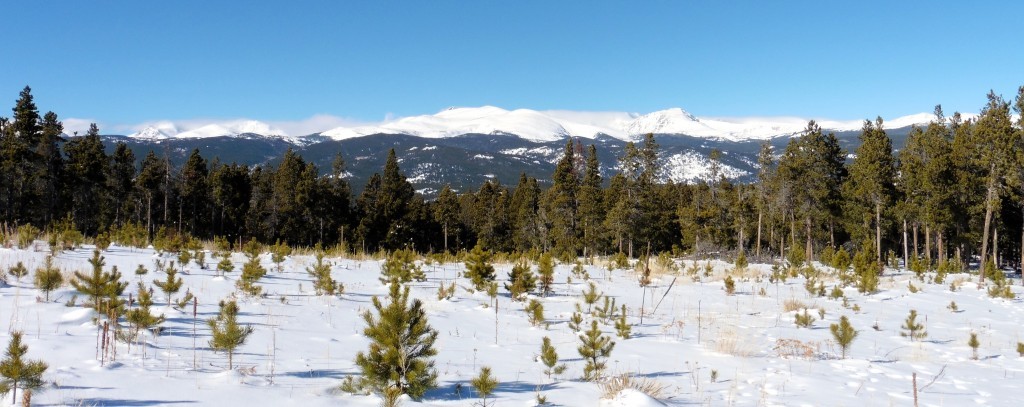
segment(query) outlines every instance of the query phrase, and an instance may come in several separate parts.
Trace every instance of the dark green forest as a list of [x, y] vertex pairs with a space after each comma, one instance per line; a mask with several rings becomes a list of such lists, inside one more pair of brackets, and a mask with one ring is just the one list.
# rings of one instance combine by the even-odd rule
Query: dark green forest
[[978, 117], [964, 120], [959, 112], [947, 117], [937, 105], [933, 122], [912, 129], [903, 146], [894, 146], [881, 118], [864, 121], [857, 148], [849, 152], [813, 121], [778, 152], [766, 141], [758, 155], [759, 172], [754, 183], [731, 182], [717, 171], [721, 153], [712, 151], [712, 180], [691, 185], [662, 181], [657, 139], [650, 134], [626, 146], [615, 170], [601, 168], [595, 148], [569, 139], [550, 179], [544, 182], [522, 175], [515, 186], [487, 180], [474, 191], [457, 193], [447, 186], [431, 201], [417, 194], [402, 172], [393, 149], [388, 154], [385, 166], [356, 189], [345, 178], [344, 151], [337, 151], [330, 170], [322, 170], [290, 150], [274, 164], [251, 166], [222, 162], [195, 149], [184, 164], [175, 167], [167, 157], [151, 151], [141, 161], [121, 142], [108, 155], [95, 125], [83, 136], [65, 138], [62, 123], [55, 112], [40, 113], [28, 86], [17, 97], [11, 118], [0, 118], [0, 221], [7, 232], [29, 224], [46, 231], [74, 230], [86, 236], [120, 237], [132, 229], [145, 239], [174, 235], [210, 240], [280, 242], [300, 246], [320, 244], [365, 252], [406, 248], [422, 252], [462, 251], [478, 245], [496, 252], [552, 252], [562, 258], [623, 253], [630, 257], [663, 252], [707, 258], [732, 258], [740, 254], [763, 261], [773, 258], [796, 262], [827, 257], [840, 248], [883, 263], [903, 259], [917, 267], [967, 267], [982, 258], [1007, 267], [1020, 265], [1024, 240], [1024, 89], [1020, 88], [1013, 103], [991, 92]]

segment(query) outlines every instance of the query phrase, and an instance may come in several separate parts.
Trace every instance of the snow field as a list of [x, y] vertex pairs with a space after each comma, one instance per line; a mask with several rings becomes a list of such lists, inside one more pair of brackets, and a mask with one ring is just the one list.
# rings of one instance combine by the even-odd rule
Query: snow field
[[[413, 296], [424, 301], [430, 325], [439, 332], [435, 361], [439, 386], [420, 401], [405, 400], [407, 406], [464, 406], [478, 401], [468, 381], [487, 365], [501, 383], [493, 395], [497, 406], [534, 406], [538, 392], [554, 405], [571, 406], [719, 405], [814, 406], [910, 405], [913, 401], [912, 376], [916, 372], [921, 406], [1016, 405], [1012, 396], [1024, 385], [1024, 361], [1016, 352], [1022, 318], [1021, 300], [990, 299], [972, 275], [949, 275], [943, 285], [920, 282], [913, 274], [887, 270], [876, 294], [861, 295], [853, 287], [843, 290], [850, 303], [807, 294], [802, 277], [775, 284], [769, 282], [770, 265], [753, 265], [741, 274], [726, 263], [714, 260], [712, 274], [695, 280], [686, 272], [692, 262], [683, 260], [678, 274], [657, 274], [651, 287], [640, 288], [634, 270], [608, 270], [601, 264], [585, 267], [599, 290], [627, 307], [633, 335], [626, 341], [616, 336], [613, 324], [601, 324], [602, 330], [617, 343], [607, 362], [608, 374], [628, 374], [658, 382], [665, 389], [660, 401], [628, 389], [604, 401], [598, 384], [580, 381], [584, 364], [576, 350], [580, 339], [566, 326], [577, 302], [587, 311], [580, 297], [588, 283], [571, 273], [572, 264], [556, 266], [555, 292], [546, 298], [531, 295], [544, 304], [547, 326], [531, 327], [523, 310], [525, 302], [512, 302], [502, 286], [496, 312], [485, 292], [469, 292], [467, 279], [457, 278], [458, 290], [451, 300], [436, 300], [437, 285], [453, 280], [464, 268], [461, 263], [423, 265], [428, 281], [410, 283]], [[269, 273], [260, 280], [265, 298], [239, 298], [239, 322], [255, 326], [255, 333], [235, 353], [236, 370], [227, 372], [227, 356], [208, 349], [209, 330], [204, 321], [216, 315], [218, 301], [232, 296], [239, 271], [216, 278], [216, 258], [207, 253], [207, 271], [190, 262], [179, 275], [188, 288], [200, 301], [195, 319], [191, 309], [169, 309], [163, 293], [155, 287], [153, 311], [167, 316], [161, 336], [146, 335], [141, 346], [118, 343], [116, 360], [101, 363], [97, 355], [97, 331], [90, 309], [65, 305], [76, 292], [68, 285], [54, 292], [48, 304], [31, 284], [33, 273], [47, 255], [44, 251], [0, 249], [0, 267], [3, 271], [22, 260], [31, 274], [0, 288], [0, 321], [8, 324], [0, 340], [6, 344], [11, 330], [23, 330], [29, 358], [45, 360], [50, 366], [44, 378], [55, 384], [32, 398], [36, 403], [48, 405], [379, 405], [377, 396], [350, 395], [337, 390], [343, 378], [359, 373], [354, 354], [367, 348], [361, 312], [371, 309], [371, 296], [386, 296], [387, 288], [378, 280], [381, 261], [333, 258], [332, 276], [346, 287], [339, 297], [316, 297], [305, 268], [313, 262], [312, 256], [289, 256], [279, 274], [267, 254], [260, 256]], [[165, 274], [153, 271], [157, 256], [152, 250], [114, 247], [104, 253], [108, 270], [115, 265], [129, 284], [125, 296], [136, 291], [135, 268], [141, 263], [151, 271], [141, 279], [149, 286]], [[538, 357], [542, 337], [550, 337], [568, 371], [553, 381], [547, 378]], [[844, 360], [828, 329], [844, 315], [859, 332]], [[89, 271], [90, 248], [60, 253], [54, 262], [69, 277], [73, 271]], [[918, 342], [902, 336], [900, 328], [910, 309], [916, 309], [929, 335]], [[802, 302], [816, 320], [810, 328], [798, 328], [786, 303]], [[980, 337], [979, 360], [973, 360], [967, 341], [972, 331]], [[726, 295], [722, 280], [730, 272], [736, 282], [736, 295]], [[499, 286], [507, 279], [510, 264], [496, 264]], [[239, 270], [245, 257], [235, 252], [231, 257]], [[950, 292], [949, 282], [960, 281], [960, 290]], [[836, 279], [824, 277], [828, 292]], [[958, 306], [956, 313], [946, 308], [953, 300]], [[909, 281], [922, 291], [909, 293]]]

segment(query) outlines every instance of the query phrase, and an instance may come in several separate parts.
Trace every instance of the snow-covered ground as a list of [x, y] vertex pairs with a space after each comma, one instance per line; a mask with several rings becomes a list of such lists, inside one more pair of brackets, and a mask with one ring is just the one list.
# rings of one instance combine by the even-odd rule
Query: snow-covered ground
[[[887, 271], [877, 294], [861, 295], [853, 287], [844, 290], [849, 302], [808, 295], [801, 277], [776, 284], [768, 282], [769, 265], [754, 265], [745, 273], [735, 273], [736, 295], [725, 294], [722, 280], [732, 265], [714, 261], [714, 273], [695, 282], [686, 272], [691, 262], [685, 261], [678, 276], [660, 273], [648, 289], [642, 289], [633, 270], [608, 270], [602, 264], [585, 267], [598, 289], [628, 307], [628, 322], [633, 323], [631, 339], [617, 338], [613, 325], [600, 325], [617, 342], [608, 361], [609, 374], [628, 374], [665, 386], [659, 402], [636, 391], [624, 391], [605, 401], [597, 384], [580, 380], [584, 364], [576, 350], [579, 340], [566, 323], [587, 285], [579, 276], [566, 283], [573, 265], [557, 266], [555, 294], [542, 298], [548, 327], [531, 327], [520, 302], [512, 302], [502, 287], [496, 313], [485, 293], [467, 291], [468, 281], [459, 277], [455, 298], [439, 301], [435, 293], [440, 282], [457, 278], [462, 264], [424, 265], [428, 281], [411, 283], [412, 295], [425, 301], [430, 325], [439, 332], [435, 361], [439, 386], [419, 402], [406, 400], [405, 405], [462, 406], [478, 402], [468, 382], [484, 366], [491, 366], [500, 383], [493, 397], [498, 406], [533, 406], [538, 394], [559, 406], [729, 405], [812, 406], [913, 405], [912, 376], [915, 372], [922, 406], [1019, 405], [1015, 395], [1024, 387], [1024, 360], [1016, 352], [1024, 320], [1021, 300], [992, 299], [975, 285], [975, 276], [951, 275], [944, 284], [921, 283], [912, 274]], [[218, 260], [207, 255], [208, 271], [189, 263], [184, 286], [199, 298], [198, 314], [155, 306], [168, 320], [160, 337], [147, 336], [145, 347], [118, 345], [117, 360], [101, 364], [97, 356], [97, 331], [90, 309], [65, 305], [75, 292], [67, 286], [51, 294], [51, 302], [43, 302], [29, 275], [0, 288], [0, 320], [7, 324], [0, 346], [6, 346], [12, 330], [23, 330], [29, 358], [41, 359], [50, 364], [44, 378], [52, 384], [32, 398], [39, 405], [224, 405], [377, 406], [378, 397], [346, 394], [337, 389], [345, 376], [358, 374], [354, 356], [368, 347], [360, 312], [371, 308], [370, 297], [388, 292], [378, 279], [381, 261], [332, 258], [334, 278], [345, 285], [345, 294], [335, 297], [316, 297], [305, 267], [314, 261], [310, 256], [289, 256], [281, 273], [274, 270], [268, 254], [262, 257], [269, 274], [258, 282], [268, 294], [265, 298], [239, 298], [241, 323], [255, 326], [255, 333], [235, 354], [236, 371], [227, 371], [226, 355], [209, 351], [206, 321], [217, 313], [217, 302], [233, 294], [238, 271], [220, 279], [212, 269]], [[125, 295], [136, 291], [134, 270], [140, 263], [153, 270], [156, 256], [152, 250], [114, 247], [104, 253], [108, 269], [116, 265], [130, 285]], [[568, 371], [550, 381], [537, 357], [543, 336], [550, 337]], [[846, 359], [842, 359], [828, 327], [845, 315], [859, 332]], [[20, 260], [34, 273], [47, 253], [0, 248], [0, 266], [4, 271]], [[89, 270], [90, 248], [58, 254], [56, 264], [67, 272]], [[913, 308], [929, 334], [919, 342], [900, 336], [902, 322]], [[817, 320], [810, 329], [795, 326], [794, 311], [785, 311], [787, 300], [803, 302]], [[981, 343], [976, 361], [967, 343], [971, 332], [977, 333]], [[506, 280], [510, 265], [498, 264], [499, 281]], [[164, 280], [164, 274], [150, 271], [142, 281]], [[245, 256], [232, 255], [238, 270]], [[167, 303], [158, 288], [155, 304]], [[959, 281], [960, 289], [951, 293], [949, 282]], [[910, 281], [923, 291], [909, 293]], [[952, 300], [959, 306], [955, 312], [947, 308]], [[834, 280], [824, 279], [829, 290]]]

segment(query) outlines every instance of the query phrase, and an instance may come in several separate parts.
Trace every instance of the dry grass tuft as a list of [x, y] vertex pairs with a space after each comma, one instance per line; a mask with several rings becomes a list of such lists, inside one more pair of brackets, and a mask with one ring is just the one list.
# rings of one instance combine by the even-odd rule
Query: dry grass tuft
[[747, 344], [746, 338], [741, 338], [737, 331], [731, 328], [727, 328], [719, 333], [718, 337], [713, 342], [713, 350], [719, 353], [740, 357], [750, 357], [753, 353]]
[[783, 306], [783, 312], [789, 312], [796, 311], [802, 309], [808, 308], [804, 303], [798, 300], [790, 298], [784, 301]]
[[668, 392], [669, 386], [651, 378], [635, 376], [627, 373], [623, 373], [609, 377], [597, 384], [602, 391], [601, 399], [612, 399], [623, 390], [629, 388], [643, 393], [655, 399], [662, 400], [668, 396]]
[[813, 341], [805, 342], [795, 339], [789, 339], [781, 338], [776, 341], [774, 349], [780, 358], [795, 358], [811, 360], [818, 359], [820, 352], [820, 343]]

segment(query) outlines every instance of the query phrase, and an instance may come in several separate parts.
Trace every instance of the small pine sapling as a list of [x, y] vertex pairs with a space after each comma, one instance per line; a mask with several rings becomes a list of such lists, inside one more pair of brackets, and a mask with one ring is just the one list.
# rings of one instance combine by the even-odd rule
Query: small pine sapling
[[275, 266], [277, 272], [281, 272], [283, 268], [283, 261], [291, 254], [292, 250], [286, 243], [282, 243], [279, 238], [271, 248], [271, 259]]
[[739, 271], [745, 270], [748, 266], [748, 261], [744, 250], [741, 249], [734, 264], [735, 269]]
[[318, 250], [316, 253], [316, 262], [313, 266], [306, 269], [307, 273], [314, 279], [313, 283], [315, 291], [317, 295], [334, 295], [339, 286], [331, 276], [331, 263], [324, 260], [325, 252]]
[[549, 380], [554, 376], [562, 375], [567, 367], [565, 364], [559, 364], [559, 357], [549, 337], [543, 337], [541, 348], [540, 358], [545, 367], [544, 373], [548, 376]]
[[51, 292], [62, 286], [64, 282], [63, 275], [58, 268], [53, 265], [53, 260], [52, 256], [46, 256], [43, 266], [37, 269], [35, 274], [34, 281], [36, 287], [45, 294], [45, 301], [49, 301]]
[[135, 270], [135, 275], [140, 277], [145, 275], [148, 274], [148, 270], [144, 265], [140, 264], [139, 264], [137, 268]]
[[166, 277], [164, 281], [154, 280], [154, 284], [163, 291], [167, 299], [167, 306], [170, 307], [172, 301], [171, 296], [179, 291], [183, 284], [183, 279], [176, 276], [177, 271], [172, 264], [166, 271]]
[[583, 297], [584, 303], [588, 304], [588, 313], [592, 313], [593, 309], [593, 305], [602, 297], [602, 293], [598, 292], [596, 286], [593, 282], [589, 282], [588, 290], [583, 293]]
[[535, 299], [531, 299], [527, 305], [524, 309], [527, 315], [529, 321], [532, 326], [539, 326], [544, 323], [545, 319], [544, 314], [544, 308], [541, 302]]
[[138, 307], [127, 311], [126, 315], [126, 319], [129, 324], [130, 333], [129, 340], [138, 343], [139, 333], [143, 330], [152, 330], [165, 321], [164, 315], [156, 316], [152, 315], [150, 308], [153, 305], [152, 296], [149, 289], [142, 282], [138, 282], [138, 296], [137, 301]]
[[568, 321], [568, 325], [571, 330], [575, 333], [580, 332], [582, 326], [583, 318], [582, 313], [579, 307], [579, 304], [576, 305], [576, 310], [571, 316]]
[[804, 308], [803, 313], [795, 313], [795, 324], [799, 327], [808, 328], [812, 326], [814, 321], [816, 320], [813, 315], [810, 315], [807, 308]]
[[482, 246], [478, 244], [467, 255], [464, 263], [466, 269], [465, 276], [470, 279], [474, 287], [478, 291], [484, 291], [489, 283], [495, 280], [495, 271], [493, 265], [490, 264], [491, 258], [491, 253], [484, 250]]
[[263, 288], [256, 284], [259, 279], [266, 275], [266, 271], [260, 263], [258, 256], [250, 256], [249, 260], [243, 267], [242, 272], [239, 278], [236, 282], [236, 287], [245, 294], [251, 296], [259, 296]]
[[599, 329], [597, 321], [593, 320], [591, 323], [591, 328], [579, 336], [581, 343], [577, 349], [579, 354], [586, 362], [584, 369], [583, 381], [593, 381], [599, 379], [606, 366], [606, 361], [614, 347], [615, 343]]
[[230, 254], [223, 256], [217, 265], [217, 270], [222, 277], [228, 273], [235, 271], [234, 270], [234, 265], [230, 258]]
[[450, 300], [454, 295], [456, 291], [456, 286], [454, 281], [447, 285], [443, 282], [439, 283], [437, 294], [437, 298], [440, 302], [440, 300]]
[[11, 340], [6, 350], [5, 357], [0, 363], [0, 394], [4, 395], [13, 391], [12, 403], [17, 401], [17, 391], [19, 387], [26, 391], [33, 391], [43, 387], [42, 376], [49, 366], [44, 362], [39, 360], [33, 360], [23, 359], [28, 349], [27, 345], [22, 344], [22, 332], [15, 331], [11, 333]]
[[411, 281], [425, 281], [426, 277], [420, 266], [416, 264], [416, 254], [412, 250], [406, 249], [394, 251], [382, 264], [380, 282], [387, 284], [396, 279], [402, 283], [407, 283]]
[[28, 270], [20, 260], [15, 265], [9, 268], [8, 273], [12, 276], [17, 280], [18, 280], [28, 274]]
[[471, 384], [476, 391], [481, 400], [479, 404], [482, 407], [488, 406], [487, 399], [497, 387], [499, 383], [497, 379], [491, 375], [491, 368], [487, 366], [482, 366], [479, 375], [471, 380]]
[[196, 250], [193, 255], [194, 261], [202, 270], [206, 270], [206, 250]]
[[101, 312], [101, 300], [105, 298], [119, 296], [127, 286], [128, 282], [120, 283], [121, 274], [115, 268], [108, 272], [101, 271], [105, 262], [99, 251], [95, 250], [92, 258], [88, 261], [92, 267], [92, 273], [87, 275], [81, 272], [75, 272], [71, 284], [75, 289], [89, 297], [89, 306]]
[[554, 282], [554, 263], [553, 256], [549, 253], [545, 252], [540, 258], [538, 265], [538, 283], [542, 294], [546, 296], [551, 292]]
[[1024, 342], [1018, 342], [1016, 347], [1016, 351], [1018, 352], [1019, 357], [1024, 357]]
[[916, 319], [918, 315], [916, 310], [910, 310], [909, 314], [903, 325], [901, 327], [902, 331], [899, 335], [910, 338], [912, 341], [927, 337], [927, 333], [923, 324], [916, 322]]
[[626, 309], [626, 305], [622, 304], [621, 308], [621, 312], [619, 318], [615, 321], [615, 326], [617, 333], [620, 338], [625, 340], [630, 338], [631, 334], [631, 325], [627, 321]]
[[233, 355], [235, 351], [239, 346], [243, 345], [249, 336], [255, 329], [251, 326], [242, 326], [237, 323], [237, 315], [239, 311], [236, 301], [220, 302], [220, 311], [217, 317], [206, 320], [211, 330], [211, 338], [209, 341], [210, 348], [216, 351], [222, 351], [228, 354], [229, 370], [233, 370]]
[[972, 349], [972, 360], [978, 360], [979, 358], [978, 353], [978, 349], [980, 345], [976, 332], [971, 332], [969, 337], [968, 344]]
[[439, 333], [429, 326], [422, 301], [415, 299], [409, 300], [409, 286], [404, 286], [393, 280], [389, 287], [389, 300], [386, 305], [376, 296], [371, 299], [376, 316], [368, 310], [361, 313], [366, 326], [363, 333], [371, 341], [368, 350], [357, 354], [355, 362], [361, 369], [364, 383], [367, 387], [382, 394], [391, 391], [407, 394], [414, 399], [419, 399], [429, 390], [436, 387], [437, 372], [434, 368], [434, 362], [430, 358], [437, 354], [434, 344]]
[[952, 312], [957, 312], [959, 311], [958, 306], [955, 301], [951, 301], [949, 305], [947, 305], [947, 309], [948, 309]]
[[731, 275], [725, 278], [723, 282], [724, 284], [724, 289], [727, 295], [733, 295], [736, 289], [735, 282]]
[[192, 253], [188, 250], [183, 249], [179, 252], [178, 259], [179, 265], [184, 269], [192, 259]]
[[829, 294], [829, 298], [835, 300], [837, 300], [841, 298], [845, 298], [843, 290], [837, 285], [833, 287], [833, 288]]
[[842, 354], [842, 358], [845, 359], [849, 349], [854, 339], [858, 336], [859, 332], [853, 328], [846, 316], [841, 316], [839, 323], [830, 325], [830, 330], [833, 337], [836, 342], [840, 346]]
[[519, 262], [513, 266], [511, 270], [508, 274], [508, 282], [504, 285], [505, 289], [509, 291], [511, 298], [515, 301], [522, 301], [526, 295], [533, 291], [536, 287], [536, 279], [531, 270], [530, 266], [524, 262]]

